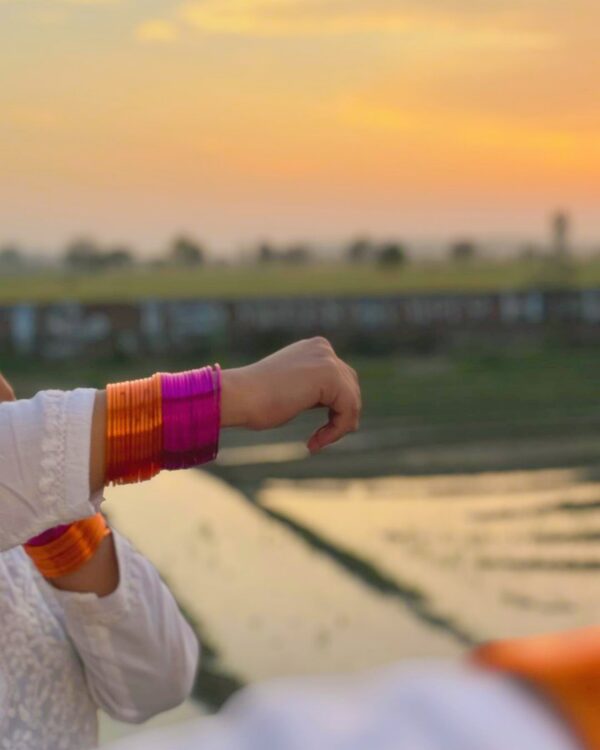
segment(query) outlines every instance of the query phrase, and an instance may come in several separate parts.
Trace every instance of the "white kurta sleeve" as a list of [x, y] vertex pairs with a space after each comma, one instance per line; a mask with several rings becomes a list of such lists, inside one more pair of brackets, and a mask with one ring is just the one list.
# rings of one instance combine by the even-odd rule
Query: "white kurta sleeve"
[[99, 597], [93, 593], [79, 593], [57, 590], [40, 577], [39, 586], [61, 620], [83, 663], [89, 690], [97, 705], [114, 718], [131, 723], [143, 722], [157, 713], [177, 706], [188, 697], [192, 689], [198, 664], [199, 646], [194, 632], [180, 612], [173, 597], [150, 562], [137, 552], [125, 538], [113, 531], [119, 565], [120, 577], [117, 589], [106, 597]]
[[0, 404], [0, 552], [18, 545], [51, 527], [92, 515], [97, 511], [102, 496], [90, 497], [89, 477], [91, 426], [96, 391], [92, 389], [79, 389], [72, 391], [42, 391], [33, 398]]

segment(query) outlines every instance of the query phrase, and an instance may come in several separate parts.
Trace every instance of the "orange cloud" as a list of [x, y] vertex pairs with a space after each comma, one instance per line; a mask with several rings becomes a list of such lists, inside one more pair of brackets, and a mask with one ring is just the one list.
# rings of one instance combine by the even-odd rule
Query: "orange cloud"
[[178, 36], [178, 28], [173, 22], [162, 19], [150, 19], [139, 24], [134, 31], [135, 38], [141, 41], [146, 42], [168, 43], [176, 40]]
[[[461, 8], [459, 4], [427, 3], [386, 0], [359, 2], [355, 0], [322, 0], [315, 2], [296, 0], [206, 0], [199, 2], [193, 0], [181, 6], [180, 17], [190, 25], [205, 32], [266, 36], [409, 32], [430, 40], [445, 34], [455, 43], [475, 41], [483, 46], [489, 44], [506, 47], [519, 46], [546, 48], [554, 43], [554, 34], [524, 24], [522, 15], [506, 11], [519, 6], [515, 2], [499, 3], [491, 13], [488, 4]], [[505, 21], [502, 28], [497, 27], [500, 19]]]
[[[596, 0], [462, 0], [166, 0], [156, 17], [138, 0], [96, 0], [107, 4], [76, 10], [77, 0], [0, 0], [6, 22], [0, 28], [0, 61], [11, 74], [0, 88], [0, 122], [3, 231], [19, 234], [10, 216], [20, 216], [28, 232], [31, 214], [50, 217], [39, 222], [40, 241], [46, 242], [55, 214], [65, 214], [54, 236], [75, 226], [102, 231], [117, 217], [135, 235], [149, 220], [169, 231], [197, 217], [198, 224], [215, 222], [214, 232], [244, 235], [273, 227], [330, 227], [345, 233], [354, 220], [374, 229], [407, 221], [426, 226], [431, 211], [449, 207], [477, 217], [472, 206], [481, 206], [482, 216], [517, 215], [563, 199], [596, 204], [600, 172], [600, 107], [596, 96], [600, 53], [595, 37], [600, 10]], [[33, 11], [52, 8], [61, 21], [43, 26], [32, 22]], [[170, 43], [167, 54], [158, 54], [151, 44]]]

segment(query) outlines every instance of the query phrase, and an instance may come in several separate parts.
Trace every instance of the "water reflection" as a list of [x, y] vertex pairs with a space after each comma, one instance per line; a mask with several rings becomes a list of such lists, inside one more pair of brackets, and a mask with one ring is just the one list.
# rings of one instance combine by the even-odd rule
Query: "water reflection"
[[409, 583], [419, 589], [432, 611], [479, 639], [534, 633], [598, 622], [600, 611], [600, 594], [590, 590], [591, 574], [600, 568], [600, 548], [595, 555], [594, 544], [600, 540], [600, 486], [591, 472], [584, 470], [543, 470], [428, 477], [389, 477], [364, 480], [295, 482], [267, 481], [259, 495], [261, 503], [316, 533], [341, 551], [351, 552], [400, 584]]
[[600, 485], [592, 472], [581, 470], [546, 470], [452, 475], [350, 479], [261, 479], [248, 494], [205, 472], [163, 474], [150, 485], [111, 488], [108, 506], [112, 519], [157, 566], [210, 648], [199, 690], [219, 687], [218, 702], [231, 687], [268, 676], [360, 669], [410, 657], [458, 655], [473, 642], [494, 637], [526, 635], [596, 623], [600, 618], [600, 591], [594, 591], [592, 574], [600, 568], [600, 551], [593, 547], [600, 539]]

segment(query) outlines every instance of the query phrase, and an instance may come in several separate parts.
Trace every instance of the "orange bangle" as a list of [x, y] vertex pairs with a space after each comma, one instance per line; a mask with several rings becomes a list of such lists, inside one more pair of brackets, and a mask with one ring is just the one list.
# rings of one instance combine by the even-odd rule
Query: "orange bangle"
[[106, 482], [114, 484], [132, 483], [151, 478], [159, 472], [162, 467], [162, 395], [160, 375], [156, 374], [149, 378], [116, 384], [107, 385], [107, 408]]
[[43, 576], [50, 579], [59, 577], [76, 571], [93, 557], [104, 538], [111, 533], [102, 514], [98, 513], [91, 517], [80, 520], [71, 524], [67, 531], [57, 539], [43, 546], [24, 545], [25, 551]]

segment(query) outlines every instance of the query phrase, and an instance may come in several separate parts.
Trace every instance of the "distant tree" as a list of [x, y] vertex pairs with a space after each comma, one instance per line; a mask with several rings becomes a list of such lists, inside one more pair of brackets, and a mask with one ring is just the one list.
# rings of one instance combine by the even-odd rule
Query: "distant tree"
[[114, 247], [103, 254], [103, 264], [105, 268], [120, 269], [129, 268], [134, 265], [135, 259], [133, 251], [125, 247]]
[[0, 248], [0, 266], [5, 269], [10, 270], [16, 270], [23, 267], [25, 264], [25, 259], [22, 253], [16, 246], [10, 245]]
[[528, 262], [540, 259], [542, 256], [542, 252], [538, 246], [532, 243], [527, 243], [521, 247], [518, 253], [519, 259]]
[[147, 261], [147, 267], [154, 269], [163, 269], [168, 266], [168, 262], [164, 258], [160, 257], [161, 258], [153, 258]]
[[359, 263], [367, 261], [372, 255], [374, 247], [371, 241], [366, 238], [359, 238], [352, 241], [345, 250], [345, 256], [348, 261], [354, 263]]
[[569, 243], [570, 219], [568, 214], [564, 211], [557, 211], [551, 218], [551, 227], [552, 241], [551, 248], [553, 253], [558, 257], [565, 257], [569, 255]]
[[199, 265], [205, 261], [205, 250], [199, 243], [187, 236], [180, 236], [174, 240], [168, 253], [168, 259], [174, 264], [186, 266], [194, 266]]
[[394, 242], [381, 244], [377, 250], [377, 259], [380, 265], [387, 267], [398, 267], [404, 264], [408, 258], [405, 249], [401, 244]]
[[477, 257], [477, 247], [475, 243], [469, 240], [459, 240], [451, 245], [449, 251], [450, 259], [457, 262], [466, 262], [471, 261]]
[[299, 265], [307, 263], [311, 260], [312, 254], [311, 249], [304, 245], [294, 245], [286, 250], [283, 254], [283, 259], [290, 264]]
[[262, 242], [259, 246], [257, 250], [257, 259], [259, 263], [267, 263], [271, 262], [276, 259], [277, 253], [275, 249], [267, 242]]
[[93, 239], [83, 238], [79, 238], [70, 243], [65, 251], [64, 258], [65, 265], [71, 270], [79, 272], [87, 272], [99, 270], [103, 265], [103, 254]]

